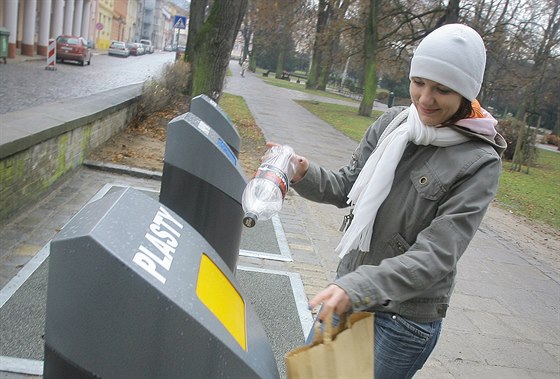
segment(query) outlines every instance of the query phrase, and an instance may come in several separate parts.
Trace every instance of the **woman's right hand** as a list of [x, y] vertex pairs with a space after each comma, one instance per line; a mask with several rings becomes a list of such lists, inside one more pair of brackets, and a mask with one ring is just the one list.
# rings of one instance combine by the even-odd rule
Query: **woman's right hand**
[[[295, 165], [295, 169], [294, 174], [291, 181], [292, 184], [299, 182], [304, 177], [308, 170], [309, 166], [309, 161], [304, 157], [294, 153], [292, 160]], [[269, 149], [275, 146], [280, 146], [280, 144], [273, 142], [269, 141], [265, 143], [268, 150]], [[261, 159], [261, 163], [266, 156], [266, 154]]]
[[295, 154], [292, 158], [292, 159], [295, 163], [295, 170], [294, 175], [292, 178], [291, 183], [294, 184], [302, 180], [303, 178], [306, 174], [309, 168], [309, 161], [305, 157]]

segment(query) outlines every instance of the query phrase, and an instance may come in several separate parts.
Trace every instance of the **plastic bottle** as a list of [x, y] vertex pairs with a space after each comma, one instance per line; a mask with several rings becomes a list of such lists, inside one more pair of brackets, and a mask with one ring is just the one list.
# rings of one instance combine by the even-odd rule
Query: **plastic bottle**
[[242, 205], [245, 212], [243, 223], [246, 227], [253, 227], [256, 223], [258, 219], [260, 221], [269, 219], [281, 210], [284, 198], [288, 190], [290, 182], [294, 175], [296, 166], [292, 159], [294, 155], [294, 151], [289, 145], [278, 145], [270, 148], [265, 155], [263, 161], [255, 174], [254, 178], [250, 180], [243, 193], [242, 200]]

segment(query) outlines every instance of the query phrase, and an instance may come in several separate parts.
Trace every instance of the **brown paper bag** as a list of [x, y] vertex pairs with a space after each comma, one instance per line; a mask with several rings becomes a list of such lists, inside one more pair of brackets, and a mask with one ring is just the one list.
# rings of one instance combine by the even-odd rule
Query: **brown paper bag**
[[345, 323], [341, 319], [339, 330], [333, 330], [330, 318], [324, 322], [325, 326], [323, 333], [317, 326], [315, 330], [315, 334], [313, 343], [295, 349], [285, 354], [285, 360], [288, 379], [318, 379], [335, 378], [370, 379], [374, 378], [374, 314], [369, 312], [358, 312], [352, 314]]

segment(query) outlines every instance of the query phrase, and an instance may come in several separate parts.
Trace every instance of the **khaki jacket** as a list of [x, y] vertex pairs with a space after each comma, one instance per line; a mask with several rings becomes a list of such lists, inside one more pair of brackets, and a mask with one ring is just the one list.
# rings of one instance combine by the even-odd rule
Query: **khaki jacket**
[[[465, 143], [449, 147], [421, 146], [409, 143], [396, 170], [392, 189], [377, 213], [370, 249], [366, 252], [352, 251], [341, 260], [337, 271], [339, 278], [335, 281], [351, 298], [354, 311], [366, 310], [396, 313], [418, 322], [430, 322], [445, 317], [454, 283], [458, 261], [472, 239], [490, 203], [496, 194], [501, 168], [501, 154], [507, 145], [500, 135], [493, 141], [455, 126], [453, 128], [473, 138]], [[377, 144], [378, 139], [391, 120], [405, 108], [397, 107], [389, 110], [370, 127], [354, 153], [350, 164], [336, 172], [325, 169], [311, 162], [305, 177], [292, 187], [304, 198], [345, 208], [348, 194], [361, 169]]]

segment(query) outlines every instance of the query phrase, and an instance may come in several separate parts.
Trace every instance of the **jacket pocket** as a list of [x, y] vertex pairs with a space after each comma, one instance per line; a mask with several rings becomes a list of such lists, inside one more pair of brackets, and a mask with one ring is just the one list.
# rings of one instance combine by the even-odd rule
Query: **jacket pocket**
[[387, 243], [392, 249], [394, 253], [393, 256], [398, 256], [396, 255], [404, 254], [410, 247], [410, 245], [400, 234], [396, 233]]
[[409, 212], [409, 224], [414, 231], [418, 232], [428, 226], [437, 213], [440, 201], [447, 192], [439, 177], [431, 167], [427, 163], [416, 169], [410, 172], [410, 179], [416, 194], [416, 198], [412, 201], [407, 203], [407, 207]]
[[340, 261], [337, 268], [337, 275], [340, 277], [345, 275], [353, 271], [362, 264], [363, 259], [366, 252], [363, 252], [356, 249], [353, 249], [346, 254]]
[[419, 196], [427, 200], [436, 201], [440, 199], [445, 192], [445, 189], [435, 172], [430, 168], [428, 164], [424, 164], [423, 166], [415, 170], [411, 171], [410, 178]]

